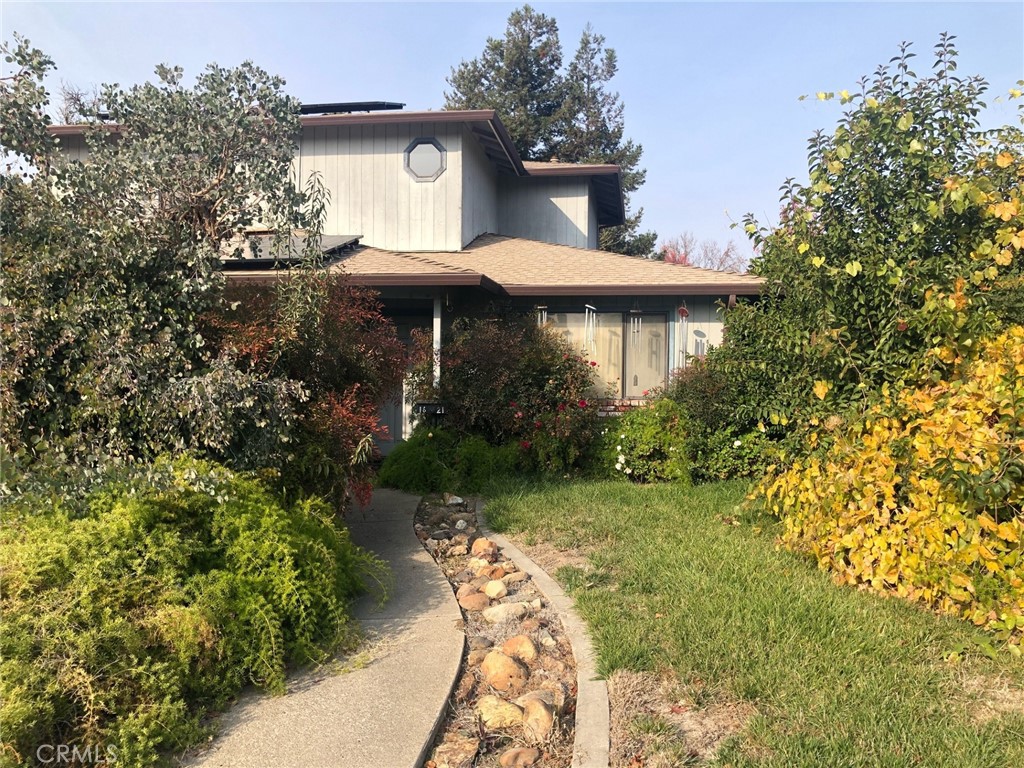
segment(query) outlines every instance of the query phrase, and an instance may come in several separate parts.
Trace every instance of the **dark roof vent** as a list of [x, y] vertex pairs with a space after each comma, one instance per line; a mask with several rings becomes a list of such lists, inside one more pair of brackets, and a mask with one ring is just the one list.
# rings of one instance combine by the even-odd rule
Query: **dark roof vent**
[[304, 115], [325, 114], [337, 114], [391, 110], [400, 110], [406, 105], [402, 103], [379, 101], [364, 101], [362, 102], [322, 103], [310, 104], [303, 104], [300, 109], [300, 114]]

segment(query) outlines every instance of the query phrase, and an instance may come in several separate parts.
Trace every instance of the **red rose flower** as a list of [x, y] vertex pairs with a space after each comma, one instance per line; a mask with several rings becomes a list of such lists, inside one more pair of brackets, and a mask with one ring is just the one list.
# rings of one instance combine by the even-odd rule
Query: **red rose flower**
[[582, 399], [578, 401], [578, 406], [581, 408], [586, 408], [588, 404], [586, 400]]

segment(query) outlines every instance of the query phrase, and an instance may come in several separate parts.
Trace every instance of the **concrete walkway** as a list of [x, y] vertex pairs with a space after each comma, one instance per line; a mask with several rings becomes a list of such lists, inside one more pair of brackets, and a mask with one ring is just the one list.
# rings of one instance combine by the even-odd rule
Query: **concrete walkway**
[[395, 579], [390, 600], [381, 608], [370, 596], [362, 599], [354, 609], [369, 638], [368, 650], [356, 657], [355, 669], [335, 675], [324, 669], [307, 672], [289, 681], [287, 694], [278, 698], [249, 692], [219, 719], [219, 735], [208, 748], [185, 764], [194, 768], [410, 768], [421, 765], [444, 714], [448, 698], [458, 674], [464, 643], [461, 612], [447, 581], [413, 533], [413, 515], [420, 498], [384, 489], [376, 491], [369, 507], [351, 512], [348, 519], [355, 542], [387, 559]]

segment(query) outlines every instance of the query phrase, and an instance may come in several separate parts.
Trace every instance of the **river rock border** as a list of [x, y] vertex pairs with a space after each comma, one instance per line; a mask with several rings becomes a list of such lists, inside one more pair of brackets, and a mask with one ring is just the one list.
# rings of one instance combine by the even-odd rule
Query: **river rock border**
[[[584, 768], [606, 768], [609, 764], [609, 706], [606, 682], [596, 679], [594, 656], [587, 632], [569, 597], [544, 570], [505, 537], [490, 531], [482, 521], [483, 503], [446, 495], [442, 498], [428, 497], [421, 501], [416, 517], [415, 532], [452, 584], [465, 617], [464, 625], [470, 651], [449, 704], [449, 716], [425, 768], [466, 768], [477, 763], [478, 749], [484, 766], [495, 764], [495, 749], [502, 751], [500, 765], [511, 768], [539, 763]], [[513, 616], [498, 613], [523, 609]]]
[[[576, 663], [577, 683], [577, 695], [572, 764], [574, 768], [607, 768], [610, 763], [610, 708], [606, 681], [597, 678], [596, 659], [586, 627], [576, 611], [572, 600], [548, 574], [504, 536], [492, 531], [482, 522], [478, 525], [482, 534], [500, 547], [506, 557], [522, 571], [529, 574], [538, 590], [548, 599], [550, 606], [558, 613], [571, 645]], [[477, 513], [482, 516], [483, 508], [482, 504]]]

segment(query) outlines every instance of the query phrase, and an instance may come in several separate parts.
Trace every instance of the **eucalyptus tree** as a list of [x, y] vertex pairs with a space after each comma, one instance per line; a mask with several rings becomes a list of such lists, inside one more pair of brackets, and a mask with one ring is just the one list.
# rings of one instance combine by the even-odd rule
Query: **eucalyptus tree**
[[200, 317], [221, 305], [224, 286], [220, 263], [226, 244], [256, 224], [285, 232], [303, 223], [304, 198], [289, 176], [299, 130], [298, 103], [282, 91], [284, 83], [249, 62], [231, 70], [211, 65], [186, 88], [181, 68], [157, 67], [157, 81], [127, 88], [107, 85], [100, 96], [107, 114], [82, 125], [89, 160], [74, 162], [60, 144], [73, 138], [50, 131], [49, 96], [42, 82], [54, 62], [20, 37], [3, 49], [11, 72], [0, 82], [0, 137], [9, 162], [0, 182], [3, 248], [2, 389], [3, 449], [8, 463], [24, 467], [46, 461], [90, 470], [151, 457], [159, 452], [192, 449], [244, 466], [266, 464], [283, 445], [304, 391], [298, 382], [250, 375], [227, 354], [215, 354], [202, 335]]

